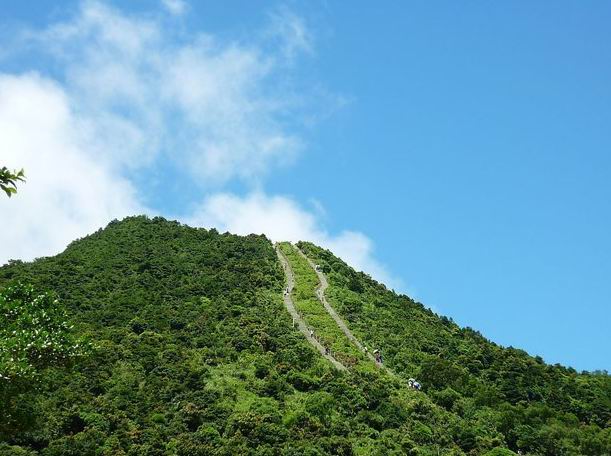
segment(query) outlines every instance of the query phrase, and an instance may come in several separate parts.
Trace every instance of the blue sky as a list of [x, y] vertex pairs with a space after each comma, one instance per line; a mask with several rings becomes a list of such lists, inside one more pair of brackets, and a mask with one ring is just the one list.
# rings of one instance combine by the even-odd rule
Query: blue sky
[[[10, 165], [31, 170], [19, 200], [0, 200], [0, 209], [15, 217], [20, 229], [3, 233], [5, 249], [0, 260], [41, 256], [59, 252], [70, 239], [86, 234], [110, 219], [135, 212], [157, 213], [193, 224], [240, 232], [265, 232], [275, 239], [308, 238], [332, 249], [355, 265], [493, 340], [578, 369], [611, 369], [611, 180], [611, 61], [609, 57], [611, 5], [607, 2], [349, 2], [192, 2], [139, 0], [122, 6], [117, 2], [4, 2], [0, 31], [0, 139], [3, 157]], [[60, 164], [63, 171], [43, 178], [41, 171]], [[40, 224], [40, 214], [48, 214], [50, 224]]]

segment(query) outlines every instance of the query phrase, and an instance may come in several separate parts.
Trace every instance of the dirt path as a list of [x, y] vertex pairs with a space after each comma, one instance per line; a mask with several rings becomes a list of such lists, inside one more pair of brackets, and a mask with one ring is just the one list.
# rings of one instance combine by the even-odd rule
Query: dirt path
[[305, 258], [317, 274], [320, 284], [316, 291], [317, 297], [323, 305], [326, 310], [330, 315], [349, 340], [351, 340], [371, 361], [376, 362], [375, 358], [371, 352], [365, 351], [365, 347], [361, 343], [352, 333], [345, 323], [328, 302], [325, 296], [325, 292], [329, 285], [325, 275], [320, 271], [316, 269], [316, 266], [311, 259], [306, 256], [299, 248], [295, 246], [296, 250]]
[[325, 348], [312, 336], [306, 323], [300, 315], [294, 305], [292, 298], [292, 292], [295, 282], [293, 272], [287, 259], [280, 249], [278, 245], [276, 245], [276, 251], [279, 259], [283, 267], [287, 283], [288, 294], [283, 292], [284, 302], [285, 306], [293, 318], [293, 321], [297, 323], [299, 329], [309, 342], [328, 360], [339, 370], [347, 370], [346, 367], [329, 354], [326, 354]]

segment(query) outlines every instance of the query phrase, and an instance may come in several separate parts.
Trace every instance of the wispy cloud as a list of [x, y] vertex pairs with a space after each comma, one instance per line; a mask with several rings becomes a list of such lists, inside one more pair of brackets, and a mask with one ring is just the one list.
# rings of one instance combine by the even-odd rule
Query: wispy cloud
[[314, 37], [304, 22], [302, 18], [295, 14], [286, 7], [281, 7], [269, 13], [270, 25], [266, 30], [266, 36], [276, 41], [284, 56], [290, 61], [301, 53], [314, 54]]
[[[323, 228], [324, 208], [319, 204], [308, 210], [291, 198], [264, 194], [262, 190], [266, 175], [295, 162], [304, 149], [300, 123], [310, 123], [312, 114], [303, 110], [305, 96], [285, 82], [291, 72], [298, 70], [298, 57], [314, 53], [314, 39], [301, 17], [284, 8], [272, 11], [266, 31], [252, 34], [261, 41], [220, 40], [217, 36], [198, 31], [175, 33], [164, 25], [168, 15], [187, 14], [189, 5], [179, 0], [163, 0], [157, 15], [133, 16], [98, 1], [86, 1], [72, 18], [36, 31], [21, 31], [27, 42], [27, 49], [43, 56], [48, 65], [22, 74], [0, 74], [0, 148], [4, 165], [27, 169], [28, 182], [20, 188], [18, 199], [0, 199], [0, 211], [9, 223], [2, 233], [0, 264], [10, 258], [29, 259], [58, 252], [71, 240], [89, 233], [112, 219], [135, 213], [156, 213], [142, 202], [142, 190], [130, 177], [136, 173], [163, 174], [169, 162], [204, 195], [193, 213], [179, 214], [184, 221], [245, 234], [259, 231], [276, 240], [310, 240], [331, 249], [355, 266], [392, 285], [397, 282], [374, 257], [372, 241], [360, 232], [348, 231], [333, 234]], [[241, 182], [248, 191], [242, 196], [224, 192], [229, 182]], [[318, 110], [323, 116], [334, 108], [319, 105]], [[20, 57], [14, 49], [11, 58]]]
[[162, 3], [167, 10], [173, 15], [178, 16], [185, 14], [187, 10], [187, 5], [185, 1], [181, 0], [162, 0]]
[[260, 44], [221, 41], [212, 35], [197, 32], [184, 37], [167, 30], [159, 19], [129, 16], [100, 2], [85, 2], [76, 17], [69, 21], [51, 26], [41, 32], [31, 34], [31, 41], [38, 44], [41, 52], [52, 53], [65, 70], [62, 81], [78, 115], [95, 120], [91, 125], [100, 137], [108, 138], [109, 143], [105, 151], [113, 161], [130, 166], [146, 166], [165, 153], [164, 159], [179, 161], [205, 188], [220, 186], [235, 178], [250, 182], [259, 180], [276, 167], [292, 162], [301, 148], [300, 136], [285, 126], [299, 115], [291, 101], [295, 96], [275, 86], [271, 81], [283, 67], [285, 41], [295, 39], [288, 35], [271, 48]]

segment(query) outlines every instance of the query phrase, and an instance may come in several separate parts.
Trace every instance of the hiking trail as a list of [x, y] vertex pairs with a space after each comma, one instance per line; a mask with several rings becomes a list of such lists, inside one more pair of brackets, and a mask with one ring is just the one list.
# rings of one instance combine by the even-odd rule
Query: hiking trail
[[314, 269], [319, 281], [319, 285], [316, 290], [316, 294], [319, 300], [323, 305], [325, 309], [349, 340], [357, 346], [361, 352], [365, 353], [370, 360], [377, 364], [374, 355], [368, 351], [365, 351], [365, 347], [363, 345], [353, 334], [342, 319], [328, 302], [325, 296], [325, 292], [329, 285], [325, 275], [315, 267], [316, 266], [312, 260], [296, 246], [294, 246], [298, 253], [307, 260], [308, 264]]
[[282, 253], [278, 244], [276, 244], [276, 251], [285, 273], [287, 288], [288, 293], [284, 292], [283, 295], [285, 306], [297, 324], [300, 331], [306, 338], [320, 353], [323, 356], [334, 365], [334, 367], [340, 370], [348, 370], [345, 366], [334, 358], [331, 354], [327, 354], [325, 349], [316, 338], [313, 337], [305, 321], [296, 309], [292, 299], [292, 293], [295, 283], [294, 275], [287, 258], [285, 257], [284, 253]]

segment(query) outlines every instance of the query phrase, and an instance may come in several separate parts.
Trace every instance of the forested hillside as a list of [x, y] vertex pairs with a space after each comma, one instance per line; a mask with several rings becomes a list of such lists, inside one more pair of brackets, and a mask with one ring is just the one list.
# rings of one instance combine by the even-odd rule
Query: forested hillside
[[504, 440], [510, 447], [534, 454], [608, 454], [611, 450], [611, 379], [606, 373], [578, 373], [573, 369], [557, 365], [547, 365], [540, 357], [532, 357], [522, 350], [500, 347], [470, 328], [461, 328], [446, 317], [440, 317], [408, 297], [396, 294], [363, 273], [358, 273], [330, 252], [307, 242], [300, 242], [298, 246], [319, 264], [331, 283], [326, 296], [364, 342], [383, 351], [390, 368], [406, 377], [415, 377], [421, 380], [425, 391], [435, 403], [469, 421], [471, 425], [463, 438], [476, 445], [479, 430], [492, 425], [503, 434]]
[[[282, 301], [285, 278], [272, 243], [263, 236], [239, 236], [192, 228], [159, 218], [131, 217], [72, 243], [62, 254], [28, 263], [12, 262], [0, 269], [0, 288], [19, 283], [32, 285], [37, 292], [54, 292], [65, 310], [73, 340], [83, 341], [85, 349], [68, 362], [42, 366], [27, 382], [15, 383], [0, 374], [0, 455], [363, 455], [511, 454], [519, 449], [525, 454], [611, 454], [611, 384], [607, 375], [581, 374], [559, 366], [551, 366], [518, 350], [498, 347], [474, 331], [461, 328], [403, 296], [398, 296], [313, 244], [301, 243], [302, 251], [322, 265], [330, 282], [327, 298], [367, 346], [380, 348], [393, 374], [373, 367], [337, 332], [306, 295], [315, 285], [304, 267], [297, 275], [296, 303], [314, 325], [326, 325], [320, 334], [342, 361], [364, 367], [338, 371], [312, 347], [295, 327]], [[423, 385], [423, 392], [405, 386], [408, 377], [417, 377]]]

